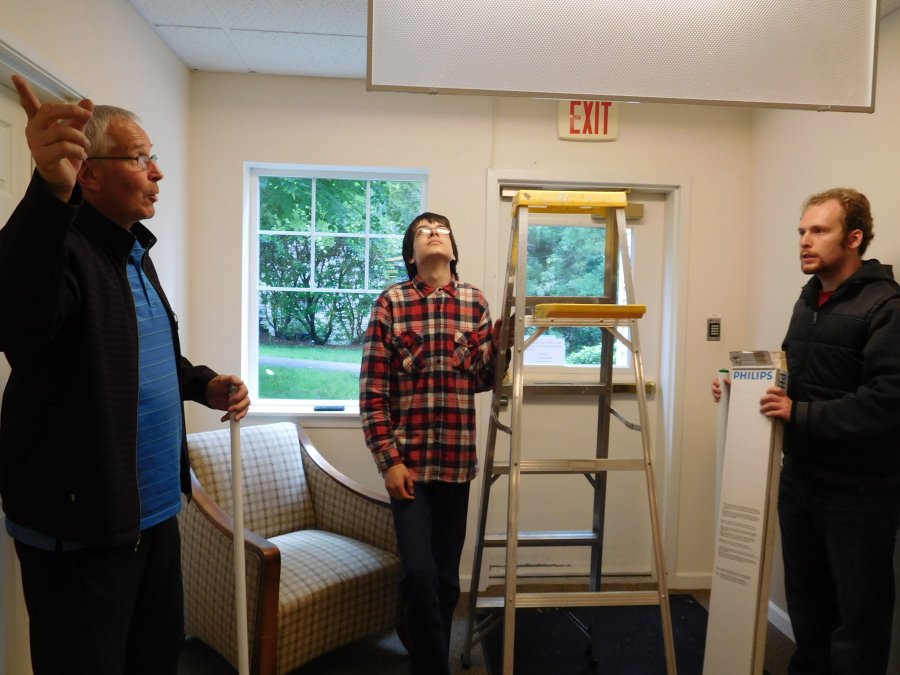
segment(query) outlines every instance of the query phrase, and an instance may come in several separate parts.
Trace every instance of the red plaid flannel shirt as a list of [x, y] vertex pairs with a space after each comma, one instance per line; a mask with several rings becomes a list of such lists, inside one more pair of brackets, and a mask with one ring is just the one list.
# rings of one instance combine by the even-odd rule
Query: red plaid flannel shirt
[[474, 393], [493, 389], [497, 353], [492, 340], [492, 325], [487, 303], [481, 291], [469, 284], [453, 281], [441, 288], [432, 288], [416, 277], [410, 281], [388, 287], [375, 302], [366, 334], [360, 380], [360, 407], [365, 438], [381, 473], [397, 463], [404, 463], [414, 481], [466, 482], [473, 479], [477, 471]]

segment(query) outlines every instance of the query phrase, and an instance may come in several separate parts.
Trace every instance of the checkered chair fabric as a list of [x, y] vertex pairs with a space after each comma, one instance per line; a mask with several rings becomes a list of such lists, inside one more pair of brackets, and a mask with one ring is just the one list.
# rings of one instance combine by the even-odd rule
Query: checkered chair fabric
[[390, 508], [385, 508], [349, 491], [322, 470], [308, 455], [304, 454], [303, 460], [311, 494], [316, 508], [318, 529], [342, 535], [371, 545], [399, 556], [397, 540]]
[[[401, 571], [389, 503], [342, 476], [321, 457], [297, 424], [279, 424], [242, 428], [242, 443], [246, 540], [248, 626], [250, 634], [251, 671], [269, 675], [284, 675], [319, 655], [360, 638], [397, 625], [401, 605], [397, 586]], [[195, 480], [194, 497], [179, 516], [183, 542], [182, 553], [185, 593], [185, 630], [220, 652], [234, 666], [237, 662], [234, 581], [230, 438], [228, 429], [189, 435], [188, 444]]]
[[383, 631], [396, 625], [399, 598], [397, 582], [401, 573], [399, 557], [375, 547], [344, 536], [318, 530], [306, 530], [272, 538], [282, 554], [282, 576], [279, 596], [278, 673], [290, 672], [315, 657], [365, 636]]
[[[241, 427], [241, 445], [245, 528], [266, 538], [316, 526], [316, 518], [304, 471], [296, 425], [286, 424]], [[233, 510], [230, 433], [228, 429], [189, 435], [189, 450], [192, 469], [205, 492], [230, 516]]]

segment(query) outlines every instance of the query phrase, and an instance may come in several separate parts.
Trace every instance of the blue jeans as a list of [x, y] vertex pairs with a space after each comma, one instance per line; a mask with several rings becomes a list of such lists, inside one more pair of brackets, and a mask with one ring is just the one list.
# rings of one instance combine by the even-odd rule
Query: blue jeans
[[414, 500], [398, 500], [390, 498], [403, 571], [399, 590], [406, 603], [405, 611], [411, 642], [410, 654], [412, 675], [449, 675], [449, 648], [453, 613], [460, 597], [459, 564], [465, 538], [470, 483], [427, 482], [414, 484]]
[[888, 662], [894, 601], [893, 557], [900, 510], [900, 489], [865, 489], [808, 483], [786, 469], [782, 472], [778, 506], [782, 537], [788, 611], [798, 648], [789, 665], [789, 675], [884, 675]]

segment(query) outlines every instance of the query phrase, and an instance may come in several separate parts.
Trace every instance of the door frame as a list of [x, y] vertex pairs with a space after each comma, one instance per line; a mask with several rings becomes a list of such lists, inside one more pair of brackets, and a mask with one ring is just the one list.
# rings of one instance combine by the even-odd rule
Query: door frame
[[[690, 222], [691, 180], [689, 176], [653, 173], [557, 170], [531, 170], [491, 168], [487, 170], [487, 183], [484, 251], [484, 292], [493, 306], [499, 306], [501, 272], [496, 265], [500, 246], [498, 217], [501, 185], [519, 185], [523, 187], [552, 189], [556, 186], [586, 185], [595, 190], [598, 184], [614, 189], [632, 188], [636, 191], [663, 194], [665, 198], [663, 250], [664, 265], [663, 276], [659, 388], [659, 407], [654, 453], [658, 498], [664, 545], [668, 586], [672, 588], [689, 587], [697, 582], [695, 578], [684, 579], [685, 585], [679, 584], [677, 563], [683, 427], [685, 356]], [[482, 402], [481, 419], [489, 417], [490, 401], [485, 397]], [[483, 447], [486, 440], [482, 425], [478, 426], [478, 447]]]

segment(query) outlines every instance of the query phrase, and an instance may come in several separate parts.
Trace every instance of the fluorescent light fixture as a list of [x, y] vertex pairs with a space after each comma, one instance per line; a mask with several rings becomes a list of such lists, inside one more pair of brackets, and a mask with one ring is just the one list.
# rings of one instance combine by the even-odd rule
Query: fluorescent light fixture
[[368, 89], [420, 92], [688, 103], [873, 112], [878, 22], [878, 0], [369, 0]]

